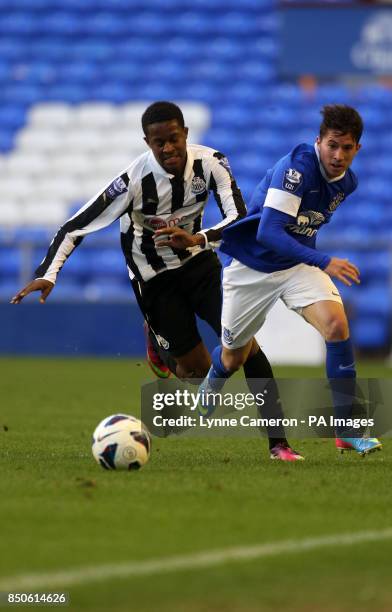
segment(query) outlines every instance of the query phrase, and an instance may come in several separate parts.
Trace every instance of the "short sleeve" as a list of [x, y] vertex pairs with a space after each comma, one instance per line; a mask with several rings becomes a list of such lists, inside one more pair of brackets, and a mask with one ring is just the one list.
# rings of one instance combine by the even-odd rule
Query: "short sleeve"
[[264, 204], [265, 207], [270, 207], [279, 211], [290, 215], [296, 217], [300, 206], [302, 197], [305, 189], [305, 169], [303, 163], [292, 158], [284, 158], [281, 162], [276, 165], [272, 174], [270, 184], [266, 196]]

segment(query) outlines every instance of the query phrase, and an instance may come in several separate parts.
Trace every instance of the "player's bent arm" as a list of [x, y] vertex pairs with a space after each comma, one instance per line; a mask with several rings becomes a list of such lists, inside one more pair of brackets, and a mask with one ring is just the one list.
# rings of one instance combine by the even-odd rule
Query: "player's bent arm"
[[205, 248], [217, 248], [222, 238], [222, 231], [246, 215], [247, 209], [240, 190], [230, 170], [227, 158], [222, 154], [217, 152], [211, 161], [212, 165], [209, 183], [209, 189], [213, 191], [214, 196], [223, 218], [223, 220], [210, 228], [204, 228], [198, 233], [205, 238]]
[[328, 265], [331, 259], [328, 255], [319, 252], [312, 248], [303, 245], [288, 234], [285, 229], [286, 224], [293, 222], [293, 217], [288, 214], [269, 207], [264, 207], [257, 233], [257, 241], [265, 248], [273, 251], [278, 254], [302, 263], [318, 267], [324, 270]]
[[90, 200], [61, 227], [55, 236], [44, 259], [36, 271], [36, 277], [44, 279], [54, 284], [58, 273], [75, 248], [80, 244], [85, 235], [97, 231], [106, 227], [116, 220], [132, 207], [132, 198], [128, 175], [126, 171]]

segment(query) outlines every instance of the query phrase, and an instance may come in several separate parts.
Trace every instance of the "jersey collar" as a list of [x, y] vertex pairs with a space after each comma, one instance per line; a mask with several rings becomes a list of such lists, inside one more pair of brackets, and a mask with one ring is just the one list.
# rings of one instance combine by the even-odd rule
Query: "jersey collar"
[[328, 183], [332, 183], [341, 180], [345, 175], [346, 170], [340, 175], [339, 176], [332, 179], [329, 178], [326, 173], [321, 161], [320, 160], [320, 156], [319, 149], [317, 143], [315, 143], [314, 146], [315, 151], [319, 164], [320, 171], [323, 177]]
[[[150, 165], [154, 173], [159, 174], [169, 179], [175, 178], [173, 174], [167, 172], [157, 161], [151, 150], [149, 152], [149, 159]], [[191, 176], [193, 168], [194, 157], [189, 147], [187, 147], [187, 160], [186, 165], [184, 171], [184, 180], [188, 180]]]

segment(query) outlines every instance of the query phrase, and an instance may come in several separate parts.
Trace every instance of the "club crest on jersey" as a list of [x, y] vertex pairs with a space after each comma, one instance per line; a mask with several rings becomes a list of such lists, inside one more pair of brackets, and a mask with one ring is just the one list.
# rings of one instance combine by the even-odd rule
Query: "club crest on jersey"
[[328, 208], [332, 212], [334, 212], [340, 204], [345, 198], [345, 194], [343, 192], [339, 192], [331, 201]]
[[301, 184], [303, 179], [302, 175], [303, 174], [292, 168], [288, 168], [290, 169], [286, 169], [283, 180], [283, 188], [291, 193], [295, 193], [298, 189]]
[[194, 194], [198, 195], [206, 191], [206, 185], [205, 181], [201, 178], [197, 176], [194, 176], [192, 180], [191, 186], [191, 190]]
[[225, 342], [227, 345], [231, 345], [232, 344], [234, 339], [233, 334], [229, 329], [224, 327], [223, 330], [223, 338]]
[[123, 193], [127, 191], [127, 187], [122, 177], [119, 177], [114, 180], [106, 190], [105, 192], [106, 196], [112, 200], [113, 200]]

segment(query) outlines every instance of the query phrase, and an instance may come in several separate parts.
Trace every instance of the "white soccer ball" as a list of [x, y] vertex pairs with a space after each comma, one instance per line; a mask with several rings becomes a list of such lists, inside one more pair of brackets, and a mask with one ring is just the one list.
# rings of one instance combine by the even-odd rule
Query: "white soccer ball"
[[141, 421], [130, 415], [124, 414], [117, 414], [107, 417], [98, 424], [93, 434], [92, 451], [95, 460], [105, 469], [131, 470], [138, 469], [144, 465], [148, 460], [151, 452], [151, 439], [148, 431]]

